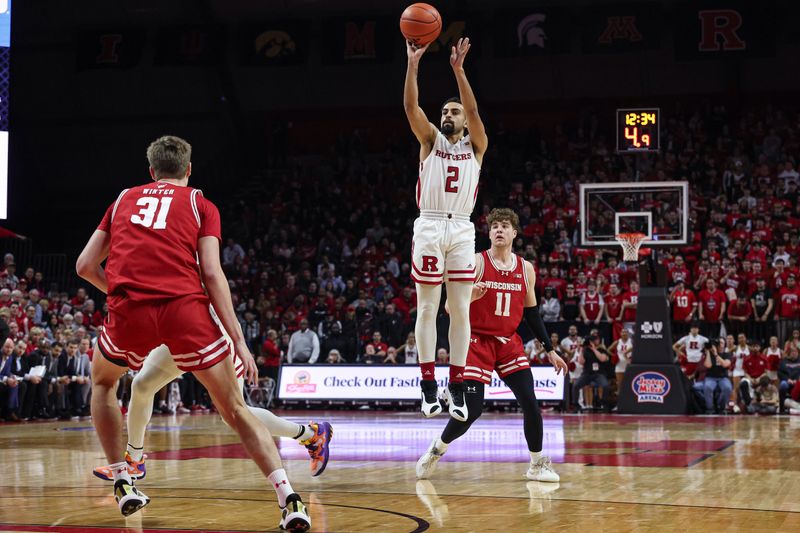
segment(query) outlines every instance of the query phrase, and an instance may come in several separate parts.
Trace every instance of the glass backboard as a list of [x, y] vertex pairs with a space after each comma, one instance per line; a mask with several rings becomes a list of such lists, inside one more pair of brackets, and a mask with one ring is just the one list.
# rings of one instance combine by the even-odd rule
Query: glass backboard
[[644, 246], [677, 246], [686, 244], [688, 237], [688, 182], [636, 182], [585, 184], [579, 186], [581, 246], [612, 247], [620, 246], [614, 237], [619, 233], [643, 233], [648, 236], [644, 241]]

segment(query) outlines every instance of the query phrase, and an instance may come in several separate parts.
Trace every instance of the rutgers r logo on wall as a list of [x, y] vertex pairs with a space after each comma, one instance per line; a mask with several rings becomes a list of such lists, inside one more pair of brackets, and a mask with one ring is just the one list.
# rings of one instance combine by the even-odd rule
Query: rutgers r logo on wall
[[702, 10], [697, 13], [701, 24], [700, 33], [701, 40], [698, 44], [698, 51], [703, 52], [732, 51], [746, 50], [747, 44], [740, 34], [740, 29], [743, 23], [743, 17], [740, 12], [732, 9], [720, 9], [716, 10]]

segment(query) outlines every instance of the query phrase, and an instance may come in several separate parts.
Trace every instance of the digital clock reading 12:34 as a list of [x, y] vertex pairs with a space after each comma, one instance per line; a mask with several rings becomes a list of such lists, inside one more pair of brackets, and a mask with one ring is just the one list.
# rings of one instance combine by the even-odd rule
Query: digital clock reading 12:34
[[647, 108], [645, 109], [617, 109], [617, 152], [659, 151], [660, 108]]

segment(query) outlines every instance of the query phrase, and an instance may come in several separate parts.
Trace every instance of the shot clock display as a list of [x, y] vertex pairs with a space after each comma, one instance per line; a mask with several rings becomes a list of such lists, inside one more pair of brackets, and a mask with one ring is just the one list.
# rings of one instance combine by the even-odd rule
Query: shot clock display
[[660, 108], [646, 108], [644, 109], [617, 109], [617, 152], [646, 152], [659, 150]]

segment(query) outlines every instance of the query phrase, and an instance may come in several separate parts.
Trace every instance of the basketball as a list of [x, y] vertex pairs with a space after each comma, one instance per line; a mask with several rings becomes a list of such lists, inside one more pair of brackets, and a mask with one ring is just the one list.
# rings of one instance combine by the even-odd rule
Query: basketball
[[434, 41], [440, 34], [442, 27], [442, 20], [440, 15], [436, 8], [426, 3], [416, 3], [407, 7], [401, 15], [400, 24], [400, 28], [401, 32], [407, 40], [418, 46], [424, 46]]

